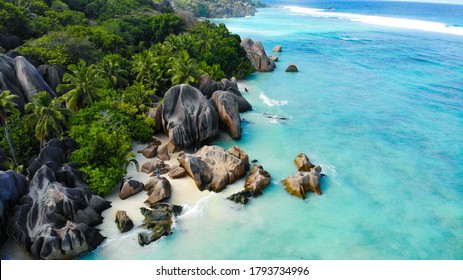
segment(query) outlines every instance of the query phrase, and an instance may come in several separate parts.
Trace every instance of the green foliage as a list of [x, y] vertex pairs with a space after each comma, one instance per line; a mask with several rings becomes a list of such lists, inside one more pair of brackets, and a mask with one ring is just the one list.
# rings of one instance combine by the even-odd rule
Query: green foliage
[[0, 33], [6, 33], [4, 34], [14, 35], [18, 36], [22, 38], [30, 38], [31, 34], [31, 30], [32, 16], [25, 7], [15, 5], [4, 0], [0, 0]]
[[37, 140], [41, 141], [41, 147], [45, 146], [47, 140], [60, 136], [67, 127], [67, 119], [70, 115], [70, 111], [62, 106], [63, 100], [60, 98], [52, 98], [48, 92], [40, 92], [32, 97], [32, 101], [25, 106], [26, 113], [28, 113], [24, 119], [25, 125], [30, 128], [35, 127], [35, 136]]
[[105, 81], [108, 86], [112, 89], [120, 89], [126, 87], [128, 84], [128, 72], [129, 64], [128, 60], [119, 55], [115, 54], [110, 54], [105, 56], [102, 60], [96, 67], [96, 73], [99, 77]]
[[91, 106], [81, 110], [71, 118], [71, 123], [70, 136], [74, 138], [80, 145], [80, 149], [71, 154], [71, 161], [75, 162], [81, 165], [81, 169], [88, 175], [87, 181], [91, 190], [96, 193], [102, 195], [106, 195], [110, 193], [116, 183], [120, 181], [125, 174], [125, 166], [129, 161], [131, 140], [148, 140], [154, 131], [143, 120], [143, 115], [139, 114], [137, 108], [133, 105], [124, 102], [111, 100], [109, 95], [105, 100], [95, 103]]
[[63, 83], [57, 87], [57, 92], [65, 92], [62, 99], [66, 100], [67, 107], [76, 112], [81, 108], [93, 104], [93, 102], [100, 99], [99, 93], [104, 85], [104, 81], [98, 74], [94, 64], [88, 66], [84, 60], [79, 60], [79, 64], [72, 64], [68, 67], [71, 73], [65, 73], [63, 77]]
[[91, 63], [98, 60], [102, 57], [102, 51], [89, 41], [88, 37], [84, 36], [75, 36], [66, 31], [60, 31], [58, 32], [51, 32], [41, 37], [41, 38], [29, 41], [25, 44], [17, 49], [21, 53], [39, 64], [50, 64], [48, 65], [58, 64], [66, 66], [70, 64], [76, 64], [80, 58]]
[[[10, 138], [15, 152], [19, 166], [22, 165], [27, 166], [32, 158], [39, 153], [40, 149], [40, 145], [39, 141], [35, 137], [35, 132], [33, 128], [29, 128], [24, 125], [23, 121], [21, 116], [17, 115], [12, 115], [8, 118], [8, 122], [7, 124], [9, 131]], [[0, 131], [0, 149], [5, 151], [9, 151], [9, 147], [5, 132], [2, 128]]]
[[9, 131], [7, 124], [7, 120], [10, 115], [18, 115], [20, 111], [16, 108], [17, 104], [13, 100], [18, 97], [6, 90], [0, 93], [0, 124], [4, 129], [5, 133], [5, 137], [9, 146], [11, 154], [13, 158], [16, 165], [19, 165], [16, 157], [15, 152], [11, 139]]

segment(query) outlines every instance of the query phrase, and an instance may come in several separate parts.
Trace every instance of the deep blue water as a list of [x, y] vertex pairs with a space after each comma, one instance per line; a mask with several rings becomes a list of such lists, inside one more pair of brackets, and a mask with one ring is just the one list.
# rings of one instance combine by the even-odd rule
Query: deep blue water
[[[212, 194], [198, 201], [185, 204], [186, 213], [177, 221], [174, 234], [142, 248], [136, 242], [136, 232], [119, 235], [112, 219], [105, 219], [104, 232], [115, 231], [98, 251], [84, 257], [90, 259], [368, 259], [463, 259], [463, 33], [448, 26], [462, 25], [462, 6], [412, 3], [380, 2], [349, 2], [269, 1], [274, 3], [320, 9], [331, 7], [335, 10], [312, 10], [280, 8], [261, 9], [255, 17], [214, 20], [226, 24], [231, 31], [241, 36], [263, 41], [269, 55], [276, 44], [284, 45], [275, 72], [253, 74], [240, 83], [244, 95], [254, 107], [252, 112], [244, 113], [243, 138], [237, 142], [226, 137], [215, 142], [226, 148], [236, 144], [249, 153], [251, 159], [257, 159], [272, 176], [272, 182], [263, 195], [243, 207], [226, 200], [227, 196], [241, 189], [244, 181], [240, 181], [219, 194]], [[306, 153], [313, 163], [321, 165], [326, 176], [322, 180], [322, 196], [310, 194], [305, 201], [290, 195], [284, 189], [281, 180], [297, 172], [292, 160], [301, 152]], [[299, 73], [285, 73], [285, 67], [293, 63], [299, 67]], [[267, 113], [284, 119], [268, 118]], [[371, 19], [371, 15], [382, 16]]]

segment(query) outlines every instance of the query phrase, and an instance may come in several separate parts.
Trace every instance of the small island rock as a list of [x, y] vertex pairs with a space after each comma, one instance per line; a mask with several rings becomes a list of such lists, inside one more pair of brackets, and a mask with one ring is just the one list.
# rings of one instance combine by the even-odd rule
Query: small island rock
[[289, 65], [285, 71], [286, 72], [298, 72], [298, 69], [296, 65], [294, 64], [290, 64], [292, 65]]

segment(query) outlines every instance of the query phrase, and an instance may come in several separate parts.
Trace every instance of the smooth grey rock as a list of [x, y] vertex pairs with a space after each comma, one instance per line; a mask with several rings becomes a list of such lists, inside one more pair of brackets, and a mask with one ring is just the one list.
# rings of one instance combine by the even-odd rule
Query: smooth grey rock
[[47, 91], [51, 97], [58, 97], [55, 93], [45, 81], [35, 67], [30, 63], [22, 56], [19, 56], [14, 59], [15, 61], [15, 66], [16, 76], [24, 96], [27, 102], [31, 101], [33, 96], [38, 93], [43, 91]]
[[14, 239], [33, 259], [72, 259], [97, 248], [104, 238], [93, 226], [102, 222], [101, 211], [110, 207], [110, 203], [102, 199], [94, 199], [94, 195], [88, 189], [77, 186], [67, 186], [57, 180], [56, 172], [44, 164], [35, 174], [30, 184], [30, 192], [22, 197], [19, 205], [17, 205], [9, 221], [7, 230], [10, 237]]
[[179, 85], [173, 87], [167, 91], [164, 98], [163, 109], [163, 124], [164, 130], [173, 144], [179, 147], [188, 147], [194, 144], [214, 139], [218, 136], [219, 120], [217, 111], [198, 89], [188, 85]]

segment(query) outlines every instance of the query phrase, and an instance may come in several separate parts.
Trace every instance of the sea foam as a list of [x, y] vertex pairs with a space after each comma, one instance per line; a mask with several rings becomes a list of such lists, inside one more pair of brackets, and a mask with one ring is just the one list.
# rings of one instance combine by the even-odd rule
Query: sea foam
[[277, 106], [287, 105], [288, 103], [288, 101], [286, 100], [276, 100], [272, 99], [267, 96], [262, 92], [261, 92], [259, 96], [259, 97], [264, 103], [270, 107]]
[[437, 22], [419, 20], [399, 18], [367, 15], [347, 13], [330, 12], [320, 9], [306, 8], [294, 6], [285, 6], [285, 8], [295, 13], [308, 15], [318, 17], [331, 17], [343, 19], [347, 19], [352, 21], [375, 25], [391, 27], [402, 28], [425, 31], [457, 35], [459, 36], [463, 36], [463, 27], [455, 26], [449, 26], [443, 23]]

